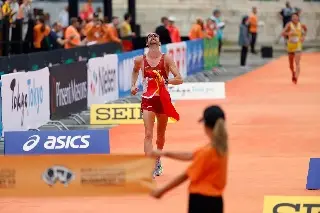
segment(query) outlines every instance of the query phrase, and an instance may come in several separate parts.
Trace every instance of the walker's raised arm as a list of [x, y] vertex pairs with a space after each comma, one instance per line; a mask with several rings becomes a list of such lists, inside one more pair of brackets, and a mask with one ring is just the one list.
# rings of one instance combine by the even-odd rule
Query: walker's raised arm
[[176, 64], [171, 57], [167, 56], [165, 57], [166, 63], [167, 63], [169, 68], [169, 72], [171, 72], [172, 73], [174, 77], [173, 79], [169, 79], [168, 84], [178, 85], [183, 83], [183, 80], [179, 71], [176, 65]]
[[143, 60], [141, 59], [143, 59], [142, 56], [137, 56], [139, 57], [136, 57], [134, 61], [134, 65], [132, 75], [132, 85], [130, 86], [134, 87], [136, 84], [136, 82], [138, 78], [140, 69], [141, 69], [141, 65]]

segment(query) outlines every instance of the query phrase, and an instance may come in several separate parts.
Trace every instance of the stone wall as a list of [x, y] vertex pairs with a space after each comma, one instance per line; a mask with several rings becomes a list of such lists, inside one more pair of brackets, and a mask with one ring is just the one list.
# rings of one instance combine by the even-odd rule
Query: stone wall
[[[223, 18], [226, 22], [225, 35], [225, 39], [231, 41], [237, 41], [238, 37], [238, 31], [241, 18], [244, 14], [249, 14], [252, 6], [256, 6], [259, 11], [259, 20], [264, 22], [264, 26], [259, 28], [259, 41], [263, 43], [274, 42], [279, 35], [282, 29], [282, 23], [277, 14], [285, 4], [285, 0], [281, 0], [273, 2], [262, 2], [250, 0], [175, 0], [159, 0], [155, 1], [143, 0], [137, 0], [137, 21], [142, 27], [142, 35], [154, 30], [159, 23], [162, 16], [175, 16], [177, 20], [176, 24], [180, 29], [182, 35], [187, 35], [192, 24], [197, 17], [207, 18], [211, 15], [213, 8], [219, 8], [223, 14]], [[320, 40], [320, 2], [316, 3], [303, 2], [303, 0], [290, 0], [292, 5], [303, 10], [302, 20], [307, 26], [309, 30], [307, 40]], [[67, 3], [34, 2], [34, 6], [43, 8], [50, 13], [52, 17], [57, 17], [59, 12]], [[122, 18], [123, 14], [127, 11], [127, 0], [114, 0], [113, 10], [114, 14]], [[102, 7], [102, 3], [95, 3], [94, 7]]]

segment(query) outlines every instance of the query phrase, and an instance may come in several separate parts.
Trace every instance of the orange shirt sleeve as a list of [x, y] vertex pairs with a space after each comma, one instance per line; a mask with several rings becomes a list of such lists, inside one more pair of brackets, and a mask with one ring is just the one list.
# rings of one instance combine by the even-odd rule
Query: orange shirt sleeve
[[212, 164], [212, 158], [211, 160], [212, 155], [210, 155], [210, 152], [201, 149], [194, 152], [194, 159], [192, 163], [188, 168], [187, 170], [187, 174], [191, 182], [194, 182], [199, 180], [206, 174], [207, 170], [206, 168], [208, 164], [208, 162], [209, 160]]
[[121, 43], [121, 41], [118, 37], [116, 29], [113, 27], [108, 27], [108, 33], [110, 37], [111, 42], [114, 42]]
[[51, 30], [49, 26], [46, 26], [46, 28], [44, 34], [45, 38], [47, 36], [49, 36]]

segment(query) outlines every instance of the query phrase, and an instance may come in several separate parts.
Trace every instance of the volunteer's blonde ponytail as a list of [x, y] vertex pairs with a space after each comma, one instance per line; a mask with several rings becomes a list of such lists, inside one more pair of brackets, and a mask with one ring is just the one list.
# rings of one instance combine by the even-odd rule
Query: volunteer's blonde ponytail
[[225, 122], [223, 119], [218, 119], [215, 124], [213, 131], [213, 137], [212, 146], [215, 147], [219, 155], [223, 156], [227, 153], [228, 149], [228, 134], [226, 129]]

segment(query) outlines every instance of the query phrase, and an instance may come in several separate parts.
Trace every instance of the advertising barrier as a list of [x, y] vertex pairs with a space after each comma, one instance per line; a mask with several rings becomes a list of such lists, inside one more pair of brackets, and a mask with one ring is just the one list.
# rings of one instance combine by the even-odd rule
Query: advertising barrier
[[155, 187], [155, 183], [152, 178], [152, 173], [154, 169], [155, 159], [149, 158], [142, 155], [46, 155], [41, 156], [0, 156], [0, 178], [1, 182], [0, 193], [0, 197], [48, 197], [75, 196], [79, 197], [96, 196], [116, 196], [114, 195], [125, 196], [131, 194], [149, 194]]
[[2, 117], [2, 95], [1, 91], [2, 87], [2, 83], [0, 80], [0, 126], [1, 136], [3, 136], [3, 132]]
[[[108, 104], [92, 105], [90, 109], [90, 124], [97, 125], [107, 125], [128, 124], [143, 124], [142, 112], [141, 111], [141, 104], [137, 104], [133, 103], [135, 104]], [[169, 119], [168, 123], [173, 123], [176, 122], [170, 119]]]
[[2, 85], [1, 89], [2, 95], [2, 113], [3, 131], [17, 131], [37, 128], [50, 120], [50, 115], [49, 82], [49, 68], [45, 68], [40, 70], [32, 72], [21, 72], [3, 75], [1, 77]]
[[218, 44], [218, 39], [216, 37], [212, 39], [203, 39], [204, 45], [204, 70], [210, 70], [214, 67], [217, 67], [219, 64]]
[[[118, 55], [118, 67], [119, 75], [118, 73], [119, 81], [119, 96], [120, 98], [131, 95], [130, 94], [132, 83], [131, 81], [133, 68], [134, 66], [134, 61], [135, 57], [143, 55], [144, 51], [142, 48], [141, 50], [137, 50], [130, 52], [119, 54]], [[140, 72], [140, 74], [137, 83], [139, 90], [142, 90], [142, 76]]]
[[[187, 47], [186, 42], [178, 42], [180, 43], [175, 43], [167, 44], [166, 47], [166, 53], [173, 58], [182, 77], [183, 78], [187, 77]], [[173, 77], [171, 73], [169, 77], [171, 78]]]
[[109, 134], [108, 130], [83, 130], [79, 131], [73, 130], [71, 131], [24, 131], [8, 132], [4, 132], [5, 142], [4, 140], [5, 151], [5, 155], [21, 155], [44, 154], [110, 154], [109, 138]]
[[264, 200], [264, 204], [263, 213], [285, 213], [289, 212], [302, 213], [315, 213], [320, 211], [320, 197], [318, 196], [265, 196]]
[[188, 76], [204, 70], [204, 59], [203, 55], [204, 47], [204, 43], [202, 39], [198, 39], [200, 40], [188, 41], [186, 42], [187, 46], [187, 74]]
[[88, 68], [87, 72], [88, 78], [88, 108], [92, 104], [102, 104], [107, 102], [116, 100], [119, 98], [118, 81], [118, 57], [115, 53], [111, 55], [107, 55], [103, 57], [92, 58], [88, 62]]
[[223, 82], [211, 82], [191, 83], [187, 82], [180, 85], [169, 85], [168, 88], [170, 95], [172, 100], [187, 100], [216, 99], [225, 99], [226, 95], [225, 94], [225, 83]]
[[52, 119], [57, 119], [66, 117], [73, 113], [79, 112], [83, 110], [87, 109], [87, 97], [88, 93], [87, 76], [87, 67], [86, 62], [77, 62], [77, 63], [58, 65], [60, 66], [54, 66], [50, 68], [50, 94], [51, 116]]

